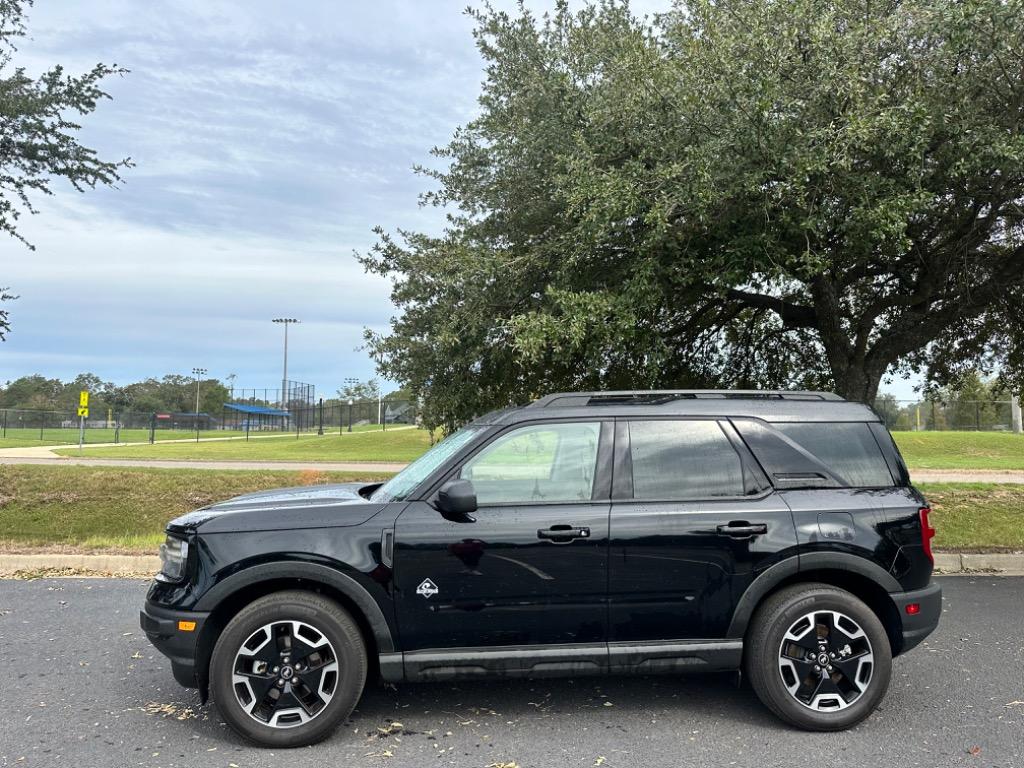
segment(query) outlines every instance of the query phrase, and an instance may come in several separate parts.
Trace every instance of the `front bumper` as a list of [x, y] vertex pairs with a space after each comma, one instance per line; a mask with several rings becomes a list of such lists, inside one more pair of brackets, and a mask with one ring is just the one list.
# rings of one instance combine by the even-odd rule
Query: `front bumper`
[[[941, 586], [933, 580], [925, 589], [912, 591], [895, 593], [890, 594], [901, 617], [903, 642], [900, 652], [905, 652], [915, 647], [937, 628], [942, 613], [942, 597]], [[907, 613], [906, 606], [917, 603], [919, 611], [912, 615]]]
[[[196, 674], [197, 668], [196, 653], [200, 636], [204, 625], [209, 616], [209, 612], [178, 611], [165, 608], [147, 601], [140, 615], [140, 625], [152, 644], [171, 661], [173, 675], [179, 684], [191, 688], [200, 687], [201, 683]], [[181, 628], [179, 622], [194, 623], [194, 628], [190, 631]]]

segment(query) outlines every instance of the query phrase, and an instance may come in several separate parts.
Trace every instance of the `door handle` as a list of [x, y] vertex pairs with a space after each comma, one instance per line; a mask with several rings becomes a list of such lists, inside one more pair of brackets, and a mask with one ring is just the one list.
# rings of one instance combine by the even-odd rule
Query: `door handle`
[[558, 544], [569, 543], [576, 539], [584, 539], [590, 537], [590, 527], [576, 527], [566, 524], [559, 524], [546, 529], [537, 529], [537, 536], [539, 539], [548, 540]]
[[744, 522], [732, 523], [717, 526], [717, 533], [737, 538], [749, 538], [756, 535], [762, 535], [767, 533], [767, 524], [748, 524]]

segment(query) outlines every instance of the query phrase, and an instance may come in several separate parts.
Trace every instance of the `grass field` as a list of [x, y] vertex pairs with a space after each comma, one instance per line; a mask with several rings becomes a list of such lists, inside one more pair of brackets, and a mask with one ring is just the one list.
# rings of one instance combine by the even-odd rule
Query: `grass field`
[[[62, 467], [14, 465], [3, 467], [0, 476], [0, 549], [55, 546], [91, 550], [152, 552], [162, 539], [162, 529], [168, 520], [193, 509], [246, 492], [285, 486], [383, 479], [387, 474], [308, 471], [224, 471], [68, 466]], [[920, 486], [932, 505], [936, 549], [988, 551], [1024, 551], [1024, 490], [1021, 486], [984, 484], [925, 484]]]
[[[202, 460], [329, 461], [380, 461], [407, 462], [417, 457], [429, 447], [428, 433], [423, 430], [406, 428], [384, 431], [368, 431], [318, 436], [303, 436], [296, 440], [295, 435], [235, 441], [161, 444], [134, 446], [116, 446], [88, 449], [85, 453], [90, 456], [106, 458]], [[77, 456], [78, 448], [58, 450], [60, 454]]]
[[[78, 444], [79, 430], [68, 428], [25, 428], [9, 427], [0, 432], [0, 448]], [[84, 443], [90, 445], [109, 445], [117, 441], [123, 443], [144, 443], [149, 441], [151, 432], [147, 429], [122, 429], [118, 431], [112, 428], [91, 428], [84, 431]], [[154, 433], [154, 441], [187, 440], [196, 438], [196, 431], [168, 429], [157, 429]], [[245, 432], [236, 430], [201, 430], [198, 436], [202, 439], [245, 438]], [[295, 433], [277, 433], [252, 431], [250, 435], [250, 441], [284, 436], [295, 439]], [[353, 426], [353, 432], [371, 432], [380, 431], [379, 425], [363, 424]], [[331, 434], [338, 435], [336, 427]]]
[[909, 467], [919, 469], [953, 469], [1024, 470], [1024, 435], [1002, 432], [894, 432], [893, 435]]
[[[95, 448], [88, 451], [88, 455], [111, 458], [221, 460], [381, 461], [405, 462], [411, 460], [428, 448], [429, 442], [426, 431], [413, 429], [396, 429], [381, 433], [377, 431], [339, 435], [304, 436], [297, 441], [294, 436], [253, 439], [247, 442], [237, 441]], [[989, 432], [897, 432], [893, 435], [911, 469], [957, 469], [1024, 470], [1024, 435]], [[68, 455], [78, 455], [75, 449], [59, 451]]]
[[918, 486], [927, 498], [933, 510], [932, 522], [937, 531], [933, 544], [936, 549], [971, 551], [1024, 551], [1024, 486], [971, 483], [958, 484], [948, 483], [926, 483]]
[[58, 545], [86, 549], [153, 552], [163, 538], [162, 531], [168, 520], [209, 503], [253, 491], [288, 486], [382, 479], [386, 474], [307, 471], [225, 471], [131, 468], [60, 467], [13, 465], [0, 467], [0, 548]]

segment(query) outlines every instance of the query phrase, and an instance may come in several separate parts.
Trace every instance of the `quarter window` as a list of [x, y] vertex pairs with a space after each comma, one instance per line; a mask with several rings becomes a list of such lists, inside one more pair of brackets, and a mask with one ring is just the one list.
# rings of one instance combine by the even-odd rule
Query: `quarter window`
[[558, 423], [523, 427], [498, 438], [464, 465], [459, 477], [471, 480], [481, 504], [566, 502], [590, 500], [592, 495], [600, 431], [600, 423]]
[[742, 461], [716, 421], [681, 421], [659, 420], [655, 421], [631, 421], [629, 427], [634, 499], [663, 500], [692, 499], [744, 495]]
[[773, 426], [813, 455], [852, 487], [888, 487], [894, 484], [892, 475], [877, 443], [867, 423], [777, 423]]

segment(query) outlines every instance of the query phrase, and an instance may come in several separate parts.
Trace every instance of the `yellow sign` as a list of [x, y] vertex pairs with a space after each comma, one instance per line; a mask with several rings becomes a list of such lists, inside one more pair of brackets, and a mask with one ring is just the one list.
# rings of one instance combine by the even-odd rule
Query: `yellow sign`
[[87, 408], [89, 404], [89, 391], [80, 391], [79, 404], [80, 408]]
[[89, 407], [79, 407], [77, 410], [77, 415], [81, 417], [89, 417]]

